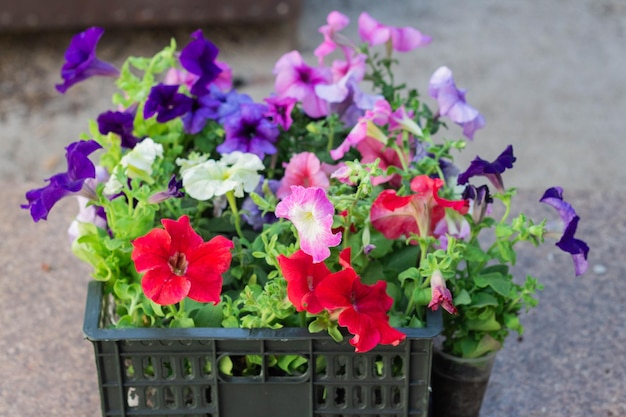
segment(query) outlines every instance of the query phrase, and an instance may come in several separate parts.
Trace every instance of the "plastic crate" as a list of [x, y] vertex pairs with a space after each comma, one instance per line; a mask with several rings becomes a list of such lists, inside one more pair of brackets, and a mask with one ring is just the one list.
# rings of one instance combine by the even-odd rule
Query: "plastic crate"
[[[90, 282], [84, 324], [84, 335], [94, 345], [103, 416], [270, 417], [335, 417], [362, 416], [427, 417], [428, 411], [429, 389], [433, 338], [441, 332], [442, 320], [440, 312], [429, 312], [427, 328], [421, 329], [402, 329], [408, 338], [398, 346], [380, 346], [367, 353], [356, 353], [348, 342], [337, 343], [325, 334], [310, 334], [306, 329], [290, 328], [277, 330], [205, 328], [183, 329], [104, 329], [99, 327], [103, 300], [101, 283]], [[247, 355], [252, 355], [260, 361], [257, 373], [245, 376], [227, 375], [220, 372], [220, 361], [227, 357], [232, 361], [242, 360]], [[268, 364], [287, 355], [299, 355], [305, 364], [301, 373], [277, 375]]]

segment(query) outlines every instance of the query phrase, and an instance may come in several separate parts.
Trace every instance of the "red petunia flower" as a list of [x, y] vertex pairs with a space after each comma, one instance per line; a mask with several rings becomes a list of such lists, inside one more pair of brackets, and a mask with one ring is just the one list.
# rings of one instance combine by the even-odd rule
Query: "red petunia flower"
[[316, 296], [315, 291], [318, 284], [326, 277], [330, 275], [330, 271], [323, 262], [314, 263], [313, 258], [302, 250], [298, 250], [290, 258], [283, 255], [278, 256], [278, 261], [282, 272], [287, 282], [287, 290], [288, 298], [295, 307], [297, 311], [305, 311], [315, 314], [320, 313], [323, 309]]
[[222, 236], [217, 236], [207, 242], [191, 228], [188, 216], [183, 216], [177, 221], [163, 218], [162, 223], [165, 229], [154, 229], [144, 236], [138, 238], [133, 241], [132, 259], [138, 272], [145, 272], [142, 281], [142, 287], [146, 296], [153, 301], [162, 305], [174, 304], [188, 297], [199, 302], [208, 302], [219, 303], [222, 284], [222, 274], [229, 268], [232, 256], [230, 251], [234, 246], [231, 241]]
[[411, 190], [416, 193], [408, 196], [398, 196], [394, 190], [384, 190], [373, 203], [370, 215], [373, 226], [389, 239], [396, 239], [403, 235], [409, 238], [413, 233], [422, 236], [432, 235], [436, 225], [445, 215], [445, 208], [450, 208], [457, 211], [461, 214], [466, 214], [470, 205], [467, 200], [448, 200], [438, 197], [438, 191], [443, 185], [443, 181], [439, 179], [433, 179], [425, 175], [421, 175], [414, 178], [411, 182]]
[[[318, 300], [323, 307], [330, 311], [338, 312], [338, 324], [345, 327], [355, 336], [350, 341], [357, 352], [369, 351], [379, 344], [386, 344], [397, 345], [405, 339], [406, 335], [390, 326], [387, 314], [393, 303], [392, 299], [386, 292], [386, 281], [379, 281], [372, 286], [363, 284], [353, 268], [349, 267], [341, 271], [331, 274], [318, 284], [315, 291]], [[345, 266], [346, 260], [342, 253], [342, 265]]]

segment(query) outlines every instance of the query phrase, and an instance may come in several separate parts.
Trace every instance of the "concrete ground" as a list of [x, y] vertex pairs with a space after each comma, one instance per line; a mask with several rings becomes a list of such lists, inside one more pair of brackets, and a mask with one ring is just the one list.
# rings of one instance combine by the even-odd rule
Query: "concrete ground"
[[[259, 99], [272, 92], [272, 67], [277, 58], [296, 46], [312, 64], [312, 51], [322, 39], [316, 31], [330, 10], [340, 10], [351, 17], [352, 24], [346, 33], [355, 36], [357, 15], [364, 9], [383, 23], [414, 26], [434, 38], [431, 46], [400, 56], [399, 78], [425, 92], [430, 75], [440, 64], [451, 67], [458, 86], [467, 89], [467, 100], [484, 114], [487, 123], [458, 162], [462, 166], [477, 154], [491, 160], [510, 142], [518, 158], [515, 168], [504, 176], [507, 185], [519, 187], [521, 208], [538, 217], [553, 214], [536, 203], [545, 188], [559, 184], [582, 218], [578, 234], [591, 245], [589, 273], [573, 279], [571, 260], [551, 245], [520, 253], [518, 273], [537, 276], [546, 288], [539, 296], [540, 305], [522, 318], [527, 330], [521, 343], [512, 336], [498, 356], [483, 408], [482, 417], [519, 416], [626, 416], [626, 312], [625, 219], [622, 208], [626, 205], [626, 38], [626, 4], [620, 0], [565, 0], [516, 2], [443, 0], [437, 1], [303, 0], [302, 14], [295, 34], [285, 25], [258, 25], [246, 27], [205, 27], [203, 32], [220, 47], [220, 58], [230, 64], [244, 84], [241, 90]], [[0, 34], [0, 180], [0, 221], [0, 355], [0, 417], [98, 416], [100, 412], [92, 350], [81, 334], [83, 304], [89, 270], [72, 257], [64, 232], [75, 214], [74, 202], [67, 200], [55, 208], [48, 222], [33, 225], [27, 212], [18, 209], [28, 189], [41, 186], [44, 179], [64, 168], [64, 147], [87, 129], [87, 120], [110, 108], [112, 85], [108, 79], [90, 79], [62, 96], [55, 91], [63, 53], [73, 32]], [[166, 45], [172, 35], [184, 46], [194, 27], [141, 30], [107, 30], [98, 49], [99, 57], [119, 65], [127, 55], [150, 55]], [[460, 133], [452, 127], [450, 136]]]

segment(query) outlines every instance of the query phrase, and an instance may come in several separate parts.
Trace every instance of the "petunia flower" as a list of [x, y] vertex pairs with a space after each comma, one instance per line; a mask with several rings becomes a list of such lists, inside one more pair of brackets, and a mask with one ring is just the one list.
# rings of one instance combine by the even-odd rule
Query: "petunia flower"
[[123, 111], [108, 111], [103, 113], [98, 116], [97, 120], [99, 132], [105, 135], [109, 133], [117, 134], [121, 139], [121, 147], [132, 149], [141, 140], [133, 135], [135, 113], [136, 107]]
[[78, 194], [76, 197], [79, 208], [79, 212], [68, 228], [68, 235], [70, 243], [72, 243], [80, 236], [80, 229], [79, 224], [84, 223], [92, 224], [101, 229], [106, 229], [108, 224], [105, 211], [102, 207], [89, 204], [91, 200]]
[[180, 58], [181, 65], [188, 71], [198, 77], [191, 87], [191, 93], [197, 96], [205, 95], [208, 91], [207, 86], [218, 77], [223, 70], [215, 63], [219, 50], [211, 41], [205, 39], [201, 30], [197, 30], [191, 35], [192, 41], [181, 51]]
[[315, 94], [315, 86], [319, 84], [328, 84], [332, 81], [329, 69], [324, 67], [320, 68], [315, 68], [307, 65], [298, 51], [292, 51], [283, 55], [276, 63], [273, 72], [276, 77], [275, 82], [275, 93], [278, 98], [289, 97], [295, 98], [302, 103], [302, 108], [305, 113], [312, 118], [316, 118], [324, 116], [328, 114], [328, 110], [327, 103]]
[[457, 310], [453, 303], [451, 292], [447, 289], [444, 278], [439, 270], [437, 270], [432, 274], [430, 284], [432, 297], [428, 307], [435, 311], [441, 306], [442, 307], [451, 314], [457, 314]]
[[290, 97], [276, 98], [278, 97], [269, 97], [264, 99], [268, 106], [268, 110], [266, 111], [265, 116], [270, 117], [273, 121], [276, 124], [286, 131], [290, 128], [293, 123], [292, 112], [297, 102], [297, 99]]
[[[402, 164], [400, 156], [396, 150], [387, 146], [379, 141], [366, 136], [365, 140], [361, 141], [356, 147], [362, 156], [361, 163], [366, 164], [372, 163], [378, 160], [378, 167], [383, 170], [387, 170], [390, 167], [396, 167], [401, 168]], [[401, 176], [395, 172], [395, 174], [379, 176], [372, 176], [372, 185], [377, 185], [389, 182], [393, 186], [397, 188], [400, 184], [401, 180]], [[411, 159], [409, 155], [403, 152], [405, 160]], [[400, 137], [395, 141], [399, 142], [403, 139]]]
[[238, 152], [224, 154], [219, 161], [202, 159], [194, 160], [177, 159], [176, 163], [181, 167], [180, 172], [185, 190], [190, 197], [199, 200], [209, 200], [216, 196], [225, 195], [228, 191], [233, 191], [235, 197], [243, 197], [245, 192], [252, 192], [258, 184], [261, 176], [258, 172], [265, 168], [259, 157], [254, 154]]
[[96, 169], [93, 163], [88, 157], [91, 153], [102, 147], [95, 140], [90, 140], [73, 142], [66, 149], [67, 171], [62, 173], [57, 174], [46, 180], [50, 183], [44, 187], [28, 191], [25, 196], [29, 203], [20, 206], [30, 210], [31, 216], [35, 222], [46, 219], [52, 207], [65, 196], [78, 194], [82, 191], [86, 180], [96, 178]]
[[315, 291], [318, 284], [325, 278], [332, 273], [323, 262], [314, 262], [312, 257], [308, 254], [301, 250], [299, 250], [289, 257], [280, 254], [277, 258], [281, 271], [287, 282], [287, 293], [289, 299], [297, 311], [306, 311], [313, 314], [320, 313], [324, 309], [318, 300]]
[[571, 254], [574, 262], [575, 272], [577, 276], [587, 271], [588, 265], [587, 259], [589, 250], [588, 246], [585, 242], [574, 237], [577, 228], [579, 217], [573, 207], [567, 201], [563, 200], [563, 189], [560, 187], [553, 187], [546, 190], [540, 201], [551, 206], [557, 210], [563, 224], [564, 233], [561, 238], [556, 244], [560, 249]]
[[[241, 210], [241, 216], [255, 231], [259, 231], [263, 229], [264, 224], [270, 224], [275, 222], [278, 220], [274, 213], [271, 210], [264, 214], [249, 195], [247, 196], [242, 203]], [[275, 194], [279, 187], [280, 183], [279, 181], [274, 179], [266, 180], [262, 177], [261, 177], [257, 186], [253, 191], [255, 193], [267, 197], [269, 193], [276, 195]], [[267, 184], [267, 189], [265, 189], [265, 184]]]
[[377, 101], [383, 98], [382, 96], [364, 93], [360, 88], [354, 71], [350, 71], [335, 83], [327, 85], [319, 84], [314, 88], [317, 95], [329, 103], [329, 110], [333, 113], [339, 115], [341, 121], [347, 126], [351, 126], [355, 125], [360, 117], [364, 115], [365, 111], [372, 109]]
[[337, 33], [349, 25], [350, 19], [345, 15], [337, 11], [332, 11], [327, 16], [327, 24], [320, 27], [318, 30], [324, 37], [324, 41], [315, 49], [314, 54], [318, 59], [321, 66], [323, 63], [323, 58], [327, 55], [331, 54], [337, 47]]
[[367, 12], [362, 12], [358, 20], [358, 28], [359, 34], [362, 40], [372, 46], [388, 43], [392, 49], [401, 52], [407, 52], [419, 47], [426, 46], [432, 41], [431, 37], [423, 34], [416, 29], [409, 27], [400, 27], [387, 26], [382, 24], [373, 18]]
[[285, 169], [285, 173], [281, 181], [280, 186], [276, 193], [277, 198], [282, 199], [291, 194], [291, 186], [297, 185], [304, 187], [318, 187], [325, 190], [329, 188], [330, 183], [327, 174], [322, 170], [320, 161], [314, 153], [308, 152], [303, 152], [293, 156], [286, 165]]
[[291, 193], [276, 205], [275, 215], [280, 218], [285, 218], [291, 221], [297, 229], [300, 241], [300, 246], [303, 251], [313, 257], [314, 262], [320, 262], [326, 259], [330, 254], [329, 248], [339, 245], [341, 241], [341, 233], [333, 234], [332, 229], [334, 208], [323, 189], [318, 187], [291, 186]]
[[234, 246], [231, 241], [222, 236], [216, 236], [206, 243], [191, 227], [189, 219], [185, 214], [176, 221], [169, 219], [161, 219], [164, 229], [156, 228], [145, 235], [134, 240], [131, 257], [138, 272], [145, 273], [141, 281], [142, 288], [146, 296], [157, 304], [166, 305], [175, 304], [187, 297], [199, 302], [219, 303], [222, 285], [222, 274], [229, 268], [232, 256], [230, 251]]
[[156, 120], [160, 123], [164, 123], [188, 113], [192, 108], [192, 99], [184, 94], [178, 93], [178, 86], [166, 85], [162, 83], [152, 87], [147, 100], [145, 104], [143, 113], [145, 120], [157, 114]]
[[372, 205], [370, 213], [370, 218], [374, 227], [389, 239], [396, 239], [403, 235], [409, 239], [413, 233], [423, 236], [432, 235], [435, 227], [445, 214], [445, 209], [449, 208], [462, 214], [466, 214], [469, 206], [467, 200], [448, 200], [438, 197], [438, 191], [443, 185], [443, 181], [437, 178], [433, 179], [425, 175], [419, 175], [412, 180], [410, 186], [414, 194], [406, 196], [398, 196], [395, 190], [388, 189], [381, 192]]
[[512, 145], [508, 145], [506, 149], [492, 162], [486, 161], [477, 156], [470, 164], [467, 170], [459, 175], [457, 181], [458, 185], [467, 184], [470, 178], [474, 176], [486, 176], [489, 180], [500, 193], [504, 193], [505, 191], [501, 174], [507, 169], [512, 168], [516, 158], [513, 153]]
[[255, 154], [262, 159], [268, 154], [272, 154], [276, 153], [275, 143], [279, 134], [278, 126], [263, 115], [267, 112], [267, 106], [257, 103], [241, 103], [239, 111], [224, 120], [225, 141], [216, 147], [217, 151], [223, 154], [230, 153], [236, 151]]
[[338, 312], [338, 323], [354, 335], [350, 342], [355, 348], [356, 352], [367, 352], [379, 344], [390, 344], [395, 346], [405, 339], [406, 335], [390, 326], [387, 314], [393, 303], [393, 299], [386, 293], [386, 281], [382, 280], [371, 286], [363, 284], [353, 268], [346, 268], [340, 271], [329, 275], [316, 285], [315, 292], [318, 301], [326, 310]]
[[471, 210], [472, 218], [475, 224], [480, 223], [483, 219], [488, 210], [490, 204], [493, 203], [493, 197], [490, 195], [488, 186], [484, 184], [478, 187], [468, 184], [462, 194], [463, 199], [472, 201]]
[[463, 129], [463, 133], [468, 139], [473, 139], [475, 131], [485, 126], [485, 121], [483, 116], [473, 107], [466, 103], [465, 94], [465, 90], [458, 89], [455, 84], [451, 71], [448, 67], [442, 66], [435, 71], [431, 77], [429, 83], [429, 92], [430, 96], [437, 100], [440, 115], [449, 117], [452, 121], [460, 125]]
[[78, 34], [73, 37], [68, 48], [65, 53], [65, 62], [61, 70], [61, 76], [64, 80], [62, 84], [58, 84], [55, 86], [58, 91], [63, 94], [73, 85], [93, 76], [108, 76], [115, 77], [119, 76], [119, 70], [110, 63], [97, 59], [95, 51], [97, 44], [105, 29], [98, 27], [91, 27], [86, 30]]
[[[199, 77], [183, 69], [174, 68], [170, 68], [166, 73], [163, 83], [167, 85], [185, 85], [190, 90]], [[232, 90], [232, 68], [226, 63], [215, 60], [215, 63], [221, 71], [217, 77], [209, 83], [206, 87], [209, 88], [213, 86], [224, 92]]]
[[158, 204], [172, 198], [180, 198], [184, 197], [184, 192], [181, 191], [182, 185], [182, 180], [177, 180], [175, 175], [172, 175], [168, 184], [168, 189], [163, 191], [157, 192], [152, 195], [148, 198], [148, 202], [152, 204]]

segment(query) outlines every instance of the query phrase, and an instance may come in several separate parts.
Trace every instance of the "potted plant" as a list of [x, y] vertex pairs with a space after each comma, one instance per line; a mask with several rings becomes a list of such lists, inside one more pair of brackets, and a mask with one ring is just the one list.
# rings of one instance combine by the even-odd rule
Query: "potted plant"
[[[428, 45], [432, 39], [413, 28], [386, 26], [362, 12], [358, 24], [361, 45], [340, 33], [349, 23], [348, 17], [333, 11], [320, 31], [324, 39], [315, 52], [317, 65], [308, 65], [297, 50], [284, 54], [274, 66], [275, 88], [261, 103], [233, 89], [231, 67], [217, 59], [219, 49], [198, 30], [179, 52], [175, 41], [151, 58], [130, 57], [120, 69], [97, 58], [95, 48], [104, 30], [94, 27], [74, 36], [66, 53], [59, 92], [92, 76], [114, 76], [120, 92], [112, 97], [115, 107], [89, 122], [89, 132], [66, 148], [67, 171], [50, 177], [46, 186], [27, 192], [25, 205], [35, 221], [45, 220], [55, 203], [67, 196], [77, 196], [82, 209], [70, 228], [73, 253], [93, 266], [83, 331], [94, 344], [104, 414], [181, 415], [360, 415], [373, 408], [381, 415], [427, 416], [433, 339], [441, 330], [441, 308], [447, 309], [444, 348], [454, 355], [477, 357], [498, 349], [509, 330], [522, 331], [516, 318], [521, 309], [534, 304], [532, 294], [539, 286], [532, 278], [523, 287], [514, 283], [507, 267], [515, 263], [515, 242], [541, 243], [549, 228], [520, 215], [507, 224], [514, 190], [503, 190], [500, 174], [516, 160], [510, 147], [493, 164], [477, 158], [461, 176], [453, 163], [455, 152], [462, 150], [466, 139], [448, 140], [441, 131], [447, 121], [461, 125], [468, 140], [484, 125], [484, 118], [456, 87], [447, 66], [434, 71], [427, 90], [438, 106], [433, 112], [418, 91], [394, 82], [395, 55]], [[567, 227], [558, 245], [573, 254], [579, 273], [586, 267], [587, 246], [573, 237], [578, 219], [557, 188], [549, 190], [543, 199], [556, 207]], [[495, 181], [495, 195], [507, 209], [499, 222], [486, 215], [492, 200], [487, 186], [463, 185], [476, 174]], [[483, 250], [483, 234], [495, 230], [493, 245]]]

